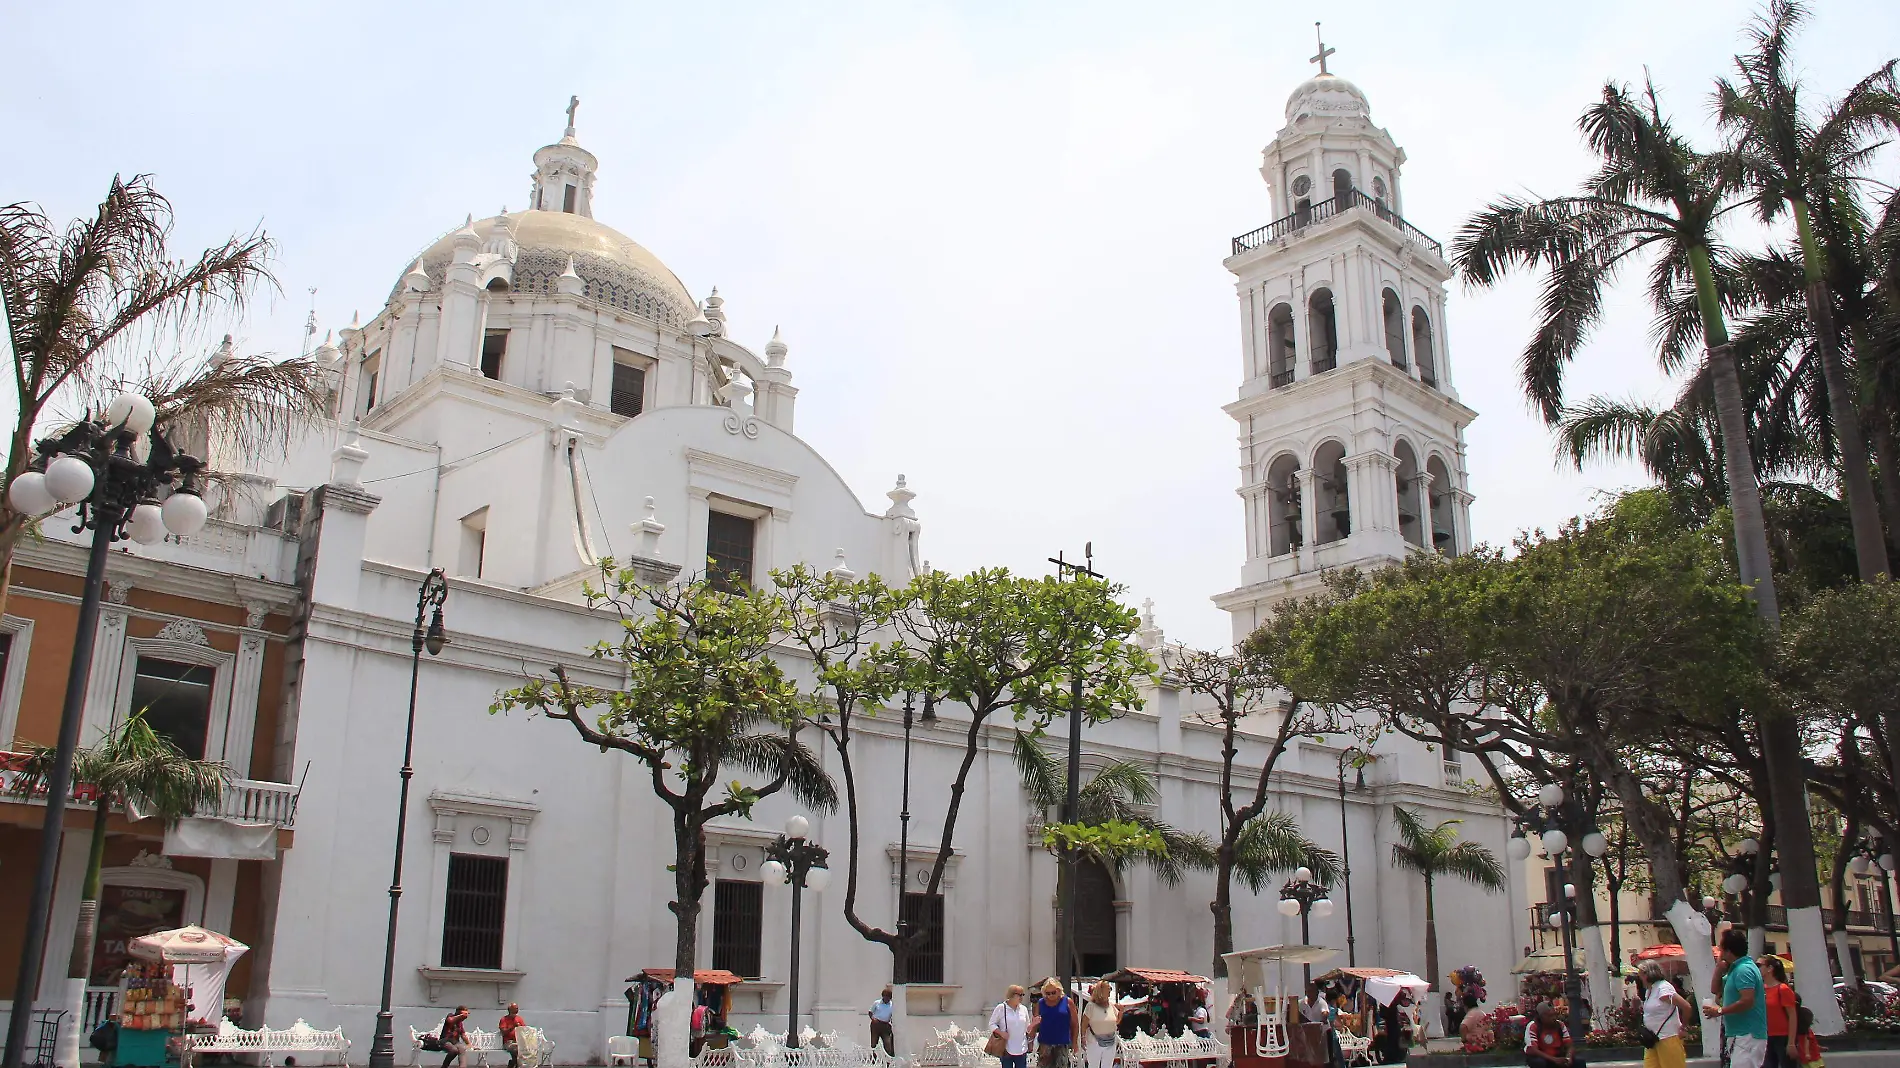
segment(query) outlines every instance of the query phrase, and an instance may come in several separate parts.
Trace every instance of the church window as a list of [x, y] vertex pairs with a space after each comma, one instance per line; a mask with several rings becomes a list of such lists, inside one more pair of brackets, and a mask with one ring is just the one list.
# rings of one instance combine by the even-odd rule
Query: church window
[[1343, 210], [1352, 205], [1353, 182], [1351, 173], [1347, 170], [1342, 168], [1334, 171], [1332, 176], [1333, 196], [1335, 200], [1335, 211]]
[[901, 920], [918, 936], [909, 953], [907, 983], [944, 984], [944, 895], [909, 892], [903, 895]]
[[485, 556], [485, 535], [489, 508], [485, 506], [464, 517], [460, 524], [460, 542], [457, 575], [480, 579]]
[[616, 360], [613, 365], [610, 399], [610, 409], [615, 414], [631, 418], [640, 415], [643, 409], [647, 371], [645, 367]]
[[501, 969], [509, 867], [509, 858], [458, 853], [452, 853], [449, 858], [445, 898], [441, 958], [442, 968]]
[[139, 656], [132, 682], [129, 712], [141, 712], [149, 726], [158, 734], [169, 739], [188, 756], [194, 759], [205, 759], [211, 713], [212, 693], [217, 671], [209, 666], [176, 662], [155, 657]]
[[1281, 303], [1274, 306], [1269, 314], [1268, 337], [1270, 388], [1279, 388], [1291, 384], [1295, 377], [1296, 355], [1294, 324], [1290, 305]]
[[1383, 322], [1386, 348], [1392, 365], [1401, 369], [1407, 368], [1404, 331], [1404, 317], [1401, 301], [1392, 289], [1388, 288], [1383, 291]]
[[1316, 374], [1332, 370], [1337, 366], [1338, 345], [1333, 296], [1328, 288], [1319, 288], [1309, 299], [1309, 349], [1311, 364], [1309, 373]]
[[740, 592], [753, 584], [754, 555], [756, 546], [757, 520], [718, 511], [709, 511], [706, 555], [708, 559], [708, 573], [715, 587], [731, 592]]
[[1266, 547], [1269, 556], [1283, 556], [1300, 548], [1304, 537], [1302, 523], [1303, 506], [1298, 460], [1290, 455], [1282, 455], [1269, 466], [1267, 481], [1267, 523]]
[[360, 394], [358, 416], [367, 415], [377, 405], [380, 371], [380, 350], [368, 354], [362, 362], [359, 372], [359, 384]]
[[1351, 535], [1351, 506], [1344, 446], [1337, 441], [1328, 441], [1316, 452], [1314, 466], [1317, 541], [1321, 544], [1342, 540]]
[[509, 338], [509, 331], [505, 329], [485, 331], [481, 351], [481, 372], [484, 377], [498, 381], [501, 377], [502, 362], [507, 350]]
[[712, 968], [725, 970], [747, 979], [761, 978], [763, 897], [763, 883], [755, 880], [720, 880], [715, 881], [714, 896], [712, 950]]
[[1413, 307], [1412, 315], [1413, 350], [1418, 363], [1421, 382], [1429, 386], [1436, 386], [1436, 372], [1431, 325], [1428, 315], [1422, 307]]
[[1432, 527], [1432, 544], [1437, 551], [1448, 556], [1458, 555], [1460, 549], [1456, 537], [1453, 485], [1448, 469], [1441, 458], [1433, 456], [1427, 464], [1427, 472], [1430, 476], [1430, 498], [1429, 511]]
[[570, 183], [565, 185], [562, 210], [566, 213], [575, 213], [577, 204], [577, 188], [574, 184]]

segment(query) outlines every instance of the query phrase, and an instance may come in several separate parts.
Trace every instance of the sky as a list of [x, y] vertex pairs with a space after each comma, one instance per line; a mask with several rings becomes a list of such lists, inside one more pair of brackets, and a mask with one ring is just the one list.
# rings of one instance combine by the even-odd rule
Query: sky
[[[0, 159], [0, 202], [35, 201], [61, 221], [92, 210], [113, 174], [149, 173], [175, 206], [180, 253], [262, 226], [276, 241], [279, 288], [231, 327], [245, 352], [298, 353], [311, 303], [325, 331], [374, 314], [414, 254], [464, 219], [526, 205], [533, 150], [560, 137], [568, 96], [579, 95], [579, 140], [600, 158], [594, 215], [654, 251], [698, 297], [719, 286], [733, 338], [759, 351], [777, 327], [790, 347], [800, 434], [830, 460], [874, 513], [900, 472], [917, 492], [927, 560], [946, 571], [997, 564], [1036, 574], [1092, 542], [1097, 567], [1154, 608], [1169, 637], [1212, 648], [1228, 643], [1228, 623], [1208, 599], [1236, 584], [1244, 552], [1235, 425], [1221, 410], [1241, 382], [1240, 328], [1231, 275], [1221, 266], [1231, 237], [1271, 221], [1259, 152], [1283, 125], [1286, 95], [1315, 72], [1313, 13], [1322, 14], [1331, 70], [1354, 81], [1405, 153], [1406, 216], [1441, 241], [1499, 194], [1568, 192], [1589, 167], [1574, 122], [1605, 80], [1641, 81], [1647, 68], [1680, 123], [1707, 144], [1710, 81], [1726, 70], [1754, 5], [1730, 0], [1360, 3], [1341, 9], [1280, 3], [975, 2], [424, 4], [39, 4], [0, 0], [0, 17], [29, 48], [11, 50], [0, 105], [12, 134]], [[1519, 390], [1515, 367], [1535, 314], [1534, 279], [1486, 290], [1451, 289], [1446, 324], [1451, 383], [1479, 416], [1467, 433], [1474, 533], [1494, 545], [1594, 508], [1603, 494], [1643, 481], [1627, 464], [1567, 470]], [[1825, 0], [1798, 41], [1797, 62], [1814, 91], [1836, 94], [1900, 49], [1900, 7], [1889, 0]], [[1569, 377], [1572, 396], [1667, 397], [1636, 286], [1625, 286]]]

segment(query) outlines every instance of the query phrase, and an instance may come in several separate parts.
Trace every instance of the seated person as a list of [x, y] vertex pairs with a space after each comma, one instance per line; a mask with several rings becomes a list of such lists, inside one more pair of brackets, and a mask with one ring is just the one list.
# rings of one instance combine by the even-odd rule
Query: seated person
[[1535, 1020], [1526, 1027], [1524, 1046], [1527, 1068], [1580, 1068], [1584, 1061], [1575, 1055], [1571, 1035], [1565, 1023], [1560, 1019], [1554, 1003], [1546, 1002], [1538, 1006]]

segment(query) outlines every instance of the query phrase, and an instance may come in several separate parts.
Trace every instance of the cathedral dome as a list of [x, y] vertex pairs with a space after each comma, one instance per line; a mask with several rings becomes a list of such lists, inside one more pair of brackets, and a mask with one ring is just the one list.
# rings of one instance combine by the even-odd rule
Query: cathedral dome
[[1346, 79], [1330, 73], [1323, 73], [1300, 85], [1289, 97], [1286, 107], [1286, 121], [1290, 124], [1309, 118], [1324, 120], [1347, 118], [1369, 119], [1369, 103], [1363, 91]]
[[[499, 221], [505, 223], [516, 247], [511, 290], [550, 296], [558, 292], [557, 281], [572, 261], [575, 273], [583, 280], [583, 298], [671, 326], [682, 327], [697, 315], [697, 305], [679, 279], [651, 252], [624, 235], [586, 215], [562, 211], [530, 210], [475, 221], [469, 226], [479, 235], [491, 235]], [[457, 228], [424, 250], [419, 257], [421, 271], [428, 277], [428, 291], [439, 290], [453, 257]], [[392, 299], [404, 288], [399, 280]]]

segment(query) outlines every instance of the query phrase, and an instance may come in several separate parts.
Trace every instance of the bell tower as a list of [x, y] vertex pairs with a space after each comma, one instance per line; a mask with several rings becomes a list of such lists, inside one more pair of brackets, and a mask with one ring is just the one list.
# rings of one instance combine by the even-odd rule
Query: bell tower
[[1459, 553], [1470, 547], [1464, 429], [1477, 414], [1460, 403], [1453, 385], [1444, 311], [1444, 286], [1451, 274], [1441, 243], [1404, 220], [1400, 171], [1406, 156], [1386, 131], [1372, 124], [1366, 94], [1327, 68], [1334, 51], [1322, 43], [1313, 58], [1321, 72], [1292, 92], [1285, 109], [1286, 124], [1264, 150], [1261, 174], [1268, 186], [1274, 222], [1235, 238], [1225, 265], [1235, 277], [1243, 339], [1239, 396], [1224, 409], [1237, 423], [1246, 551], [1239, 587], [1214, 598], [1231, 615], [1237, 643], [1268, 619], [1275, 603], [1317, 590], [1323, 571], [1346, 566], [1377, 567], [1420, 552]]

